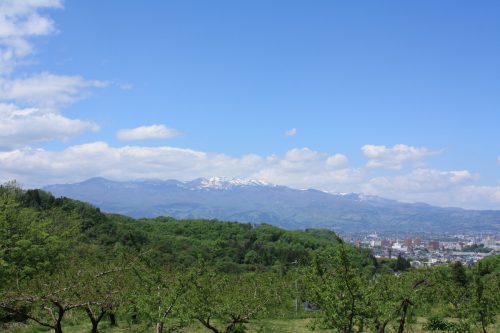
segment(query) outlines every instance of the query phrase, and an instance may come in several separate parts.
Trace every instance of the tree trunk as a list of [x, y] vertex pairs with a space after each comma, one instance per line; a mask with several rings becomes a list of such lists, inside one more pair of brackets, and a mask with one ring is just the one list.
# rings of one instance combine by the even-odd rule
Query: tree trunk
[[98, 333], [98, 322], [94, 320], [92, 320], [92, 326], [91, 333]]
[[354, 315], [353, 311], [355, 310], [351, 309], [351, 312], [349, 316], [349, 325], [347, 329], [347, 333], [351, 333], [353, 332], [354, 322]]
[[248, 321], [244, 319], [240, 318], [233, 318], [233, 320], [226, 328], [224, 332], [230, 332], [239, 324], [249, 323], [248, 322]]
[[63, 332], [61, 324], [61, 320], [59, 320], [56, 322], [56, 326], [55, 324], [54, 329], [55, 333], [63, 333]]
[[98, 326], [100, 322], [106, 313], [106, 311], [102, 309], [99, 311], [101, 311], [97, 317], [95, 317], [93, 312], [92, 311], [89, 307], [86, 307], [85, 310], [91, 322], [92, 326], [91, 333], [98, 333]]
[[162, 322], [157, 322], [156, 325], [156, 333], [163, 333], [164, 323]]
[[55, 333], [63, 333], [62, 327], [61, 323], [66, 310], [64, 308], [62, 305], [56, 302], [53, 302], [53, 304], [57, 306], [58, 310], [58, 316], [54, 327]]
[[483, 333], [487, 333], [486, 328], [487, 324], [486, 326], [484, 318], [485, 317], [481, 316], [481, 324]]
[[386, 321], [382, 323], [377, 326], [377, 332], [380, 333], [385, 333], [385, 329], [388, 322]]
[[406, 317], [408, 306], [409, 306], [411, 302], [410, 303], [409, 299], [405, 299], [402, 303], [401, 310], [401, 314], [400, 323], [398, 331], [398, 333], [403, 333], [404, 331], [404, 329]]
[[215, 327], [210, 324], [210, 319], [206, 320], [198, 318], [199, 321], [208, 329], [215, 333], [220, 333], [220, 331]]
[[109, 315], [110, 326], [116, 327], [117, 326], [117, 322], [116, 317], [114, 313], [115, 312], [110, 312]]

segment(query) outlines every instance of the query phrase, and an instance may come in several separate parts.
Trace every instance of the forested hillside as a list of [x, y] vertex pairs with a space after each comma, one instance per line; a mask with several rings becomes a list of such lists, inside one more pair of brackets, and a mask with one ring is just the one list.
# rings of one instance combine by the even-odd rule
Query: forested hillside
[[[2, 186], [0, 218], [2, 222], [2, 244], [5, 251], [4, 266], [14, 270], [29, 273], [56, 266], [70, 257], [88, 256], [92, 260], [113, 260], [118, 253], [138, 253], [146, 252], [160, 264], [190, 266], [200, 258], [223, 271], [249, 271], [268, 268], [274, 265], [286, 266], [293, 262], [307, 263], [313, 250], [330, 246], [337, 240], [336, 234], [326, 230], [289, 231], [268, 225], [255, 225], [213, 220], [178, 220], [167, 217], [137, 220], [116, 214], [105, 214], [89, 204], [65, 198], [55, 198], [50, 194], [40, 190], [31, 190], [23, 191], [13, 186]], [[24, 267], [13, 267], [14, 263], [21, 263]]]
[[[289, 328], [273, 329], [276, 320], [286, 322], [303, 321], [304, 331], [313, 327], [341, 332], [370, 331], [384, 332], [393, 330], [403, 332], [412, 327], [430, 330], [439, 329], [460, 332], [496, 329], [495, 322], [499, 312], [500, 257], [491, 257], [474, 267], [467, 268], [457, 264], [435, 269], [413, 270], [395, 260], [379, 262], [366, 250], [355, 248], [343, 242], [335, 233], [325, 230], [288, 231], [268, 225], [256, 225], [210, 220], [178, 220], [167, 217], [138, 220], [119, 215], [105, 214], [89, 204], [65, 198], [56, 198], [41, 190], [22, 190], [13, 183], [0, 185], [0, 329], [9, 332], [27, 332], [36, 327], [55, 332], [149, 332], [246, 332], [295, 332]], [[303, 303], [308, 305], [308, 310], [303, 309]]]

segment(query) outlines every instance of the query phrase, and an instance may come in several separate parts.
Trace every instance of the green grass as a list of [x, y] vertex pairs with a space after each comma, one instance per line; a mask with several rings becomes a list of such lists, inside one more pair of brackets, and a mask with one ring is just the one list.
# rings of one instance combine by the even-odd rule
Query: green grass
[[[271, 319], [267, 320], [259, 320], [245, 325], [248, 333], [270, 333], [274, 332], [291, 333], [297, 333], [312, 332], [309, 326], [311, 322], [311, 319]], [[154, 327], [134, 326], [131, 327], [124, 323], [123, 323], [117, 327], [110, 327], [108, 323], [104, 323], [99, 326], [101, 333], [150, 332], [154, 332]], [[20, 326], [9, 328], [1, 331], [7, 333], [39, 333], [52, 332], [38, 325], [20, 325]], [[90, 324], [78, 324], [80, 325], [69, 326], [67, 325], [63, 327], [65, 333], [88, 333], [90, 330]], [[194, 323], [186, 328], [184, 332], [195, 333], [207, 333], [211, 332], [201, 325], [202, 324]], [[316, 330], [317, 333], [328, 332], [321, 330]]]
[[[332, 332], [332, 330], [321, 330], [317, 329], [313, 331], [311, 328], [312, 318], [305, 318], [301, 319], [267, 319], [257, 320], [245, 325], [248, 333], [307, 333], [315, 332], [319, 333]], [[101, 333], [129, 333], [156, 332], [153, 326], [149, 327], [137, 325], [131, 327], [125, 323], [121, 323], [118, 327], [110, 327], [107, 322], [103, 322], [99, 327]], [[38, 325], [17, 325], [14, 327], [5, 328], [0, 327], [0, 331], [4, 333], [41, 333], [52, 332]], [[90, 324], [84, 323], [69, 323], [63, 327], [65, 333], [90, 333]], [[423, 330], [422, 327], [426, 322], [424, 318], [419, 318], [416, 324], [407, 327], [407, 332], [414, 333], [428, 333], [429, 331]], [[194, 323], [186, 328], [184, 332], [193, 333], [211, 333], [200, 324]], [[500, 333], [500, 324], [488, 326], [488, 333]], [[386, 332], [393, 332], [389, 327]], [[481, 332], [477, 328], [474, 332]]]

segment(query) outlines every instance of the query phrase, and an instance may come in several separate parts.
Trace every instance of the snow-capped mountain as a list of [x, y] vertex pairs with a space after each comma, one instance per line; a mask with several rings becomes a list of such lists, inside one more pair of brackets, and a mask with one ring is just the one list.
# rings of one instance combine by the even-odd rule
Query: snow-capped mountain
[[248, 186], [275, 186], [263, 181], [251, 179], [247, 180], [237, 179], [230, 179], [222, 177], [213, 177], [211, 178], [200, 178], [193, 181], [185, 182], [181, 182], [187, 187], [194, 189], [204, 189], [225, 190], [230, 189], [235, 187]]
[[180, 218], [211, 218], [234, 221], [256, 223], [268, 223], [287, 228], [300, 228], [319, 227], [347, 231], [373, 230], [380, 231], [421, 231], [425, 232], [454, 231], [500, 231], [500, 211], [476, 211], [457, 208], [441, 208], [419, 203], [413, 204], [400, 202], [379, 197], [353, 193], [335, 194], [312, 189], [302, 190], [271, 184], [257, 180], [244, 180], [215, 177], [209, 179], [201, 178], [189, 181], [167, 180], [152, 180], [119, 182], [100, 178], [93, 178], [80, 183], [48, 186], [43, 188], [57, 196], [64, 196], [92, 203], [105, 211], [137, 217], [153, 217], [164, 215]]

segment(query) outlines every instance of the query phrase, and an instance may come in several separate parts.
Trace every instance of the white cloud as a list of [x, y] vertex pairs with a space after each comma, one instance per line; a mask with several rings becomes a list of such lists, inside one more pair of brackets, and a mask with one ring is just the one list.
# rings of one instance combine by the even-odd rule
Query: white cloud
[[[265, 156], [250, 154], [239, 157], [233, 157], [223, 154], [202, 152], [189, 149], [169, 147], [151, 147], [135, 146], [111, 147], [103, 141], [81, 145], [73, 146], [60, 151], [51, 151], [27, 148], [6, 152], [0, 152], [0, 168], [3, 172], [1, 180], [16, 179], [29, 186], [38, 186], [51, 183], [72, 182], [96, 176], [102, 176], [120, 180], [143, 178], [178, 179], [185, 180], [201, 177], [210, 177], [216, 175], [240, 178], [255, 178], [274, 183], [296, 187], [314, 187], [335, 190], [340, 187], [360, 181], [361, 170], [344, 168], [334, 169], [327, 162], [329, 155], [306, 149], [295, 149], [280, 157], [275, 155]], [[290, 163], [295, 165], [290, 168]]]
[[336, 168], [338, 168], [347, 164], [348, 160], [346, 156], [342, 154], [336, 154], [327, 158], [326, 163], [329, 167]]
[[467, 208], [478, 208], [482, 209], [491, 208], [496, 209], [500, 208], [500, 185], [484, 186], [472, 184], [478, 177], [467, 170], [450, 171], [446, 171], [431, 169], [416, 169], [407, 174], [394, 176], [376, 177], [370, 180], [362, 186], [362, 191], [368, 194], [377, 195], [383, 197], [412, 202], [424, 202], [442, 206], [455, 206]]
[[285, 159], [290, 162], [295, 163], [299, 163], [316, 160], [320, 157], [320, 153], [316, 151], [314, 151], [308, 148], [296, 148], [288, 151], [285, 156]]
[[57, 75], [45, 72], [22, 78], [16, 78], [11, 72], [23, 59], [34, 51], [30, 39], [30, 37], [48, 35], [56, 31], [53, 21], [48, 17], [40, 13], [41, 9], [62, 7], [62, 2], [58, 0], [0, 0], [0, 150], [17, 148], [37, 143], [55, 140], [64, 140], [88, 130], [94, 131], [98, 129], [97, 125], [91, 122], [78, 119], [71, 119], [62, 115], [59, 109], [87, 96], [90, 88], [99, 88], [105, 86], [106, 82], [85, 79], [79, 76]]
[[289, 137], [293, 137], [296, 136], [297, 132], [296, 128], [292, 128], [292, 129], [286, 131], [285, 134], [285, 135]]
[[472, 185], [464, 186], [457, 191], [451, 194], [454, 196], [456, 205], [458, 206], [474, 208], [478, 207], [482, 208], [497, 209], [497, 211], [500, 207], [500, 184], [490, 186], [482, 186]]
[[254, 171], [251, 175], [251, 178], [261, 179], [268, 182], [286, 185], [299, 188], [314, 188], [337, 192], [344, 192], [349, 184], [349, 186], [361, 181], [363, 174], [362, 170], [346, 168], [347, 158], [341, 154], [330, 155], [306, 148], [296, 148], [290, 150], [282, 157], [272, 155], [266, 158], [267, 163], [259, 165], [259, 169]]
[[474, 179], [473, 175], [468, 170], [450, 171], [443, 171], [431, 169], [414, 169], [411, 173], [403, 175], [393, 176], [376, 177], [370, 180], [365, 190], [368, 194], [377, 194], [381, 195], [384, 193], [390, 194], [401, 193], [420, 193], [437, 192], [447, 190], [451, 187], [462, 184], [467, 181]]
[[40, 14], [39, 10], [46, 8], [62, 8], [62, 2], [58, 0], [2, 0], [0, 3], [0, 74], [10, 72], [19, 63], [21, 59], [32, 53], [33, 49], [29, 41], [31, 37], [51, 34], [56, 31], [53, 21], [46, 16]]
[[27, 77], [17, 78], [11, 73], [28, 56], [34, 52], [31, 41], [32, 37], [53, 34], [56, 30], [54, 23], [49, 17], [41, 13], [42, 9], [62, 8], [62, 0], [0, 0], [0, 150], [20, 148], [31, 144], [55, 140], [65, 140], [86, 131], [94, 131], [98, 129], [97, 125], [88, 121], [65, 117], [60, 112], [60, 108], [66, 106], [86, 96], [91, 88], [97, 88], [105, 86], [106, 82], [85, 79], [79, 76], [57, 75], [45, 72]]
[[[19, 79], [0, 79], [0, 149], [16, 148], [36, 143], [57, 140], [64, 140], [87, 131], [94, 131], [98, 129], [97, 125], [92, 122], [76, 119], [67, 118], [61, 114], [59, 108], [66, 106], [85, 96], [89, 88], [104, 86], [103, 82], [86, 80], [78, 76], [63, 76], [46, 73], [42, 73], [31, 77]], [[17, 105], [25, 105], [23, 108]]]
[[34, 143], [49, 141], [56, 139], [60, 139], [64, 140], [88, 130], [97, 130], [98, 126], [91, 122], [84, 121], [77, 119], [70, 119], [50, 110], [31, 108], [20, 109], [11, 104], [4, 104], [0, 103], [0, 150], [11, 149], [25, 146]]
[[383, 145], [365, 145], [361, 148], [363, 153], [369, 160], [366, 166], [369, 168], [378, 168], [399, 169], [407, 162], [419, 162], [423, 157], [439, 154], [441, 151], [434, 151], [424, 147], [418, 148], [402, 144], [398, 144], [390, 148]]
[[180, 135], [180, 134], [177, 130], [169, 128], [162, 124], [156, 124], [158, 125], [145, 126], [141, 126], [136, 128], [130, 129], [123, 129], [117, 132], [117, 137], [122, 140], [135, 140], [154, 139], [169, 138], [174, 137]]
[[147, 178], [188, 180], [201, 177], [224, 176], [230, 178], [258, 179], [272, 183], [298, 188], [313, 188], [335, 192], [358, 192], [411, 202], [425, 202], [436, 205], [447, 206], [459, 206], [469, 208], [500, 208], [500, 185], [484, 186], [476, 185], [477, 176], [467, 170], [448, 171], [422, 168], [415, 169], [407, 174], [371, 177], [368, 169], [347, 167], [347, 157], [340, 154], [331, 155], [306, 148], [292, 149], [282, 156], [249, 154], [239, 157], [229, 156], [225, 154], [205, 152], [182, 148], [133, 146], [112, 147], [102, 141], [87, 144], [72, 146], [60, 151], [26, 148], [0, 152], [0, 181], [16, 179], [27, 186], [39, 186], [56, 183], [76, 182], [95, 176], [101, 176], [118, 180], [143, 179]]
[[59, 107], [68, 105], [84, 97], [89, 88], [99, 88], [104, 87], [108, 84], [102, 81], [92, 80], [86, 80], [79, 76], [72, 76], [56, 75], [45, 72], [26, 78], [10, 80], [4, 79], [0, 79], [0, 99], [8, 101], [14, 101], [20, 103], [45, 107]]

